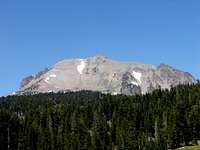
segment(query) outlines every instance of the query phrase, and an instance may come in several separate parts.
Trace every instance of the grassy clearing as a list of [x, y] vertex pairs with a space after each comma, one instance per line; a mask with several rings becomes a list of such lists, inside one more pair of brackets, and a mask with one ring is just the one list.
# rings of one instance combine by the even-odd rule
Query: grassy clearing
[[187, 147], [182, 147], [175, 150], [200, 150], [200, 146], [185, 146]]

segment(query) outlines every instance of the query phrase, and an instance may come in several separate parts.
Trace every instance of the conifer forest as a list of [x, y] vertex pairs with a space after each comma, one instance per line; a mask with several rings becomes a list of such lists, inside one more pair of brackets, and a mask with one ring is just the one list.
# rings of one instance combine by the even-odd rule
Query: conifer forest
[[3, 97], [0, 98], [0, 150], [160, 150], [175, 149], [181, 146], [193, 144], [200, 139], [200, 83], [192, 85], [180, 85], [176, 87], [172, 87], [171, 90], [164, 90], [158, 89], [149, 94], [132, 96], [118, 95], [102, 94], [98, 92], [85, 91], [62, 93], [50, 93], [31, 95], [19, 95]]

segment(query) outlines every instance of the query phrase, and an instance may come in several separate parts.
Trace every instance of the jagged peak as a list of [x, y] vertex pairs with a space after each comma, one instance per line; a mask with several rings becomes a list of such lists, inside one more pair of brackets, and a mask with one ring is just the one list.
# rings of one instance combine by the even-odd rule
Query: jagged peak
[[98, 54], [92, 57], [94, 59], [103, 60], [108, 59], [108, 57], [102, 54]]
[[166, 64], [162, 63], [158, 66], [158, 70], [160, 68], [172, 68], [172, 67]]

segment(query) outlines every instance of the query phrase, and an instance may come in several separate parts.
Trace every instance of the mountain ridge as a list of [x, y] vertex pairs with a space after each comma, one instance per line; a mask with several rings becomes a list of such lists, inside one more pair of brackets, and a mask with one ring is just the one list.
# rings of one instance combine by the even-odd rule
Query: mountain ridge
[[170, 89], [171, 86], [175, 86], [179, 84], [191, 84], [197, 82], [195, 78], [189, 73], [178, 70], [166, 64], [161, 64], [157, 66], [149, 64], [145, 64], [140, 62], [131, 62], [119, 61], [110, 59], [105, 56], [101, 55], [96, 56], [82, 59], [77, 58], [75, 59], [65, 59], [57, 63], [50, 68], [47, 68], [34, 75], [29, 76], [22, 80], [20, 88], [16, 93], [18, 94], [33, 93], [39, 93], [67, 91], [74, 91], [85, 90], [98, 91], [103, 93], [120, 94], [131, 95], [140, 94], [144, 94], [152, 91], [160, 87], [163, 89]]

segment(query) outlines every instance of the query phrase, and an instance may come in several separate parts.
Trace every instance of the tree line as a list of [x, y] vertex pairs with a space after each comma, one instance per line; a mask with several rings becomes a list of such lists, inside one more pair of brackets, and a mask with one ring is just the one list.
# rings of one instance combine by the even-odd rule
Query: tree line
[[200, 83], [192, 85], [180, 85], [176, 87], [172, 87], [171, 90], [163, 90], [159, 89], [147, 94], [131, 96], [103, 94], [96, 92], [85, 91], [62, 93], [51, 93], [32, 95], [24, 95], [1, 97], [0, 100], [0, 149], [3, 150], [158, 150], [173, 149], [185, 145], [193, 144], [200, 139]]

